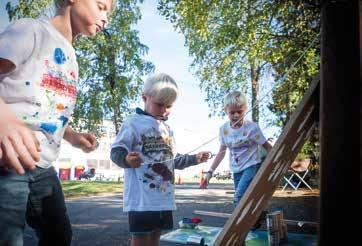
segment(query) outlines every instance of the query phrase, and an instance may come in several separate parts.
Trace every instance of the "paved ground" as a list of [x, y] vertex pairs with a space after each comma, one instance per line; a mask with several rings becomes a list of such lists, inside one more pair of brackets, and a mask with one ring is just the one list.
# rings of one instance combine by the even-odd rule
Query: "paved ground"
[[[110, 246], [129, 245], [129, 238], [127, 214], [122, 212], [122, 194], [110, 194], [112, 195], [67, 200], [67, 205], [73, 229], [73, 246], [82, 246], [105, 245]], [[178, 227], [178, 222], [184, 217], [194, 217], [193, 210], [203, 210], [227, 213], [231, 213], [233, 208], [232, 203], [233, 190], [232, 185], [224, 185], [210, 185], [208, 189], [204, 190], [200, 190], [197, 185], [181, 185], [176, 188], [176, 200], [178, 209], [174, 214], [174, 228]], [[317, 212], [316, 196], [310, 196], [309, 201], [305, 195], [303, 200], [299, 200], [295, 192], [290, 193], [284, 192], [272, 199], [267, 210], [271, 211], [282, 208], [285, 218], [291, 219], [316, 220]], [[203, 219], [203, 225], [218, 226], [222, 227], [227, 220], [223, 218], [196, 216]], [[25, 235], [25, 246], [36, 245], [36, 237], [31, 229], [27, 227]], [[290, 199], [290, 196], [294, 196], [294, 200], [290, 202], [286, 203], [286, 199]], [[168, 245], [163, 242], [162, 246]]]

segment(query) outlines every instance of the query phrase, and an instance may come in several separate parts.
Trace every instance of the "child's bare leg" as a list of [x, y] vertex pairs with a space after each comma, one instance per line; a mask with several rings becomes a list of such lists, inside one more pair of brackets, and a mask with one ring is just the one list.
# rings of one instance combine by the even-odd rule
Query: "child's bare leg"
[[153, 245], [151, 244], [152, 242], [152, 235], [150, 234], [146, 234], [148, 235], [141, 235], [143, 236], [138, 235], [136, 236], [132, 236], [131, 242], [131, 246], [138, 246]]
[[151, 235], [152, 237], [153, 246], [159, 246], [160, 237], [161, 235], [161, 231], [159, 230], [154, 231]]

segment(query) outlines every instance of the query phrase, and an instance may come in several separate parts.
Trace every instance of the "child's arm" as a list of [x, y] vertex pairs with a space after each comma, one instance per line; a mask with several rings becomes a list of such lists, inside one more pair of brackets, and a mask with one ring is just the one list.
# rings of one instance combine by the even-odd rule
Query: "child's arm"
[[227, 148], [226, 146], [222, 145], [221, 145], [217, 154], [216, 155], [214, 160], [210, 168], [206, 177], [206, 183], [210, 183], [209, 182], [212, 177], [213, 172], [214, 172], [221, 162], [225, 156], [225, 155]]
[[190, 166], [196, 165], [203, 162], [207, 161], [210, 155], [210, 152], [208, 152], [202, 151], [197, 154], [193, 155], [181, 154], [176, 154], [175, 158], [174, 159], [175, 169], [183, 169]]
[[272, 146], [267, 140], [262, 146], [264, 147], [267, 152], [268, 154], [272, 148]]
[[[34, 169], [36, 162], [40, 160], [40, 145], [33, 132], [12, 113], [4, 101], [0, 97], [0, 157], [2, 164], [6, 167], [11, 169], [14, 168], [17, 173], [24, 174], [24, 168], [29, 169]], [[0, 78], [4, 75], [9, 74], [26, 61], [32, 53], [34, 48], [35, 33], [34, 28], [38, 23], [35, 21], [28, 19], [23, 19], [13, 23], [0, 33]]]
[[16, 117], [10, 110], [1, 97], [0, 99], [0, 158], [2, 162], [6, 167], [12, 169], [13, 167], [18, 174], [24, 174], [24, 168], [29, 169], [35, 169], [36, 162], [40, 160], [40, 145], [33, 131], [16, 118]]
[[140, 156], [140, 153], [136, 152], [129, 152], [126, 157], [125, 160], [127, 164], [133, 168], [137, 168], [141, 166], [141, 164], [143, 161]]
[[125, 148], [121, 147], [116, 147], [111, 149], [111, 153], [110, 157], [112, 161], [120, 167], [123, 168], [131, 168], [131, 166], [129, 166], [126, 160], [127, 154], [128, 156], [128, 152]]
[[140, 157], [140, 154], [137, 152], [132, 152], [128, 153], [128, 152], [125, 148], [121, 147], [115, 147], [111, 149], [111, 159], [114, 163], [123, 168], [137, 168], [141, 166], [142, 160]]
[[174, 161], [175, 169], [183, 169], [185, 168], [193, 165], [197, 165], [198, 163], [196, 155], [180, 154], [176, 154]]
[[127, 120], [123, 124], [116, 138], [114, 143], [112, 145], [110, 156], [111, 159], [114, 163], [123, 168], [136, 168], [140, 167], [143, 161], [140, 156], [140, 153], [133, 151], [131, 146], [134, 146], [134, 141], [139, 138], [135, 134], [135, 130], [131, 122]]
[[67, 141], [74, 147], [82, 149], [84, 152], [88, 153], [94, 150], [98, 147], [98, 143], [94, 135], [93, 134], [85, 133], [78, 133], [74, 131], [71, 127], [67, 126], [63, 138]]
[[[0, 158], [5, 166], [10, 169], [14, 168], [18, 174], [24, 174], [24, 168], [30, 169], [30, 170], [35, 168], [36, 162], [40, 160], [40, 145], [34, 134], [30, 129], [17, 119], [15, 115], [11, 112], [5, 103], [0, 97]], [[10, 73], [15, 69], [15, 65], [10, 61], [6, 59], [0, 58], [0, 75], [4, 75]]]

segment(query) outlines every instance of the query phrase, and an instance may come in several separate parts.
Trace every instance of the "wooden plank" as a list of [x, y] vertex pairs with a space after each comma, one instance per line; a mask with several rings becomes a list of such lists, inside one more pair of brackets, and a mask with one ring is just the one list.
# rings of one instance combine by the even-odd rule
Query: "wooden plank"
[[271, 198], [281, 179], [292, 163], [307, 139], [313, 131], [318, 115], [319, 78], [319, 73], [314, 79], [295, 111], [291, 116], [274, 146], [266, 158], [258, 172], [249, 186], [241, 200], [226, 223], [223, 229], [217, 238], [214, 246], [240, 245], [245, 239], [250, 229], [257, 220], [261, 213], [267, 206], [268, 202]]
[[[302, 227], [305, 225], [314, 227], [318, 227], [319, 223], [317, 222], [307, 221], [297, 220], [283, 219], [284, 223], [288, 225], [298, 225], [296, 226]], [[232, 215], [229, 213], [223, 213], [208, 211], [198, 210], [194, 210], [194, 212], [192, 213], [199, 215], [215, 217], [222, 218], [228, 218]]]
[[192, 213], [199, 215], [209, 216], [223, 218], [228, 218], [232, 215], [228, 213], [221, 213], [208, 211], [198, 210], [194, 210], [194, 212]]

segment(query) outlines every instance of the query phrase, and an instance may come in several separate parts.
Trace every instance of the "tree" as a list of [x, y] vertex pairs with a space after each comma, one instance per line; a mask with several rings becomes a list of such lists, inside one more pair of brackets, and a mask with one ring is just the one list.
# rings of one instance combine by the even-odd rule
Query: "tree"
[[[205, 1], [199, 0], [195, 1], [189, 0], [180, 1], [174, 0], [161, 0], [159, 6], [159, 10], [167, 19], [171, 20], [174, 24], [185, 36], [187, 45], [190, 53], [194, 58], [192, 65], [201, 82], [200, 86], [207, 92], [207, 101], [214, 112], [222, 111], [222, 99], [224, 94], [231, 90], [241, 88], [244, 92], [251, 87], [252, 95], [253, 120], [258, 121], [259, 117], [257, 101], [259, 90], [259, 83], [260, 79], [267, 68], [262, 50], [265, 45], [267, 35], [270, 31], [269, 17], [264, 14], [259, 18], [260, 13], [256, 10], [265, 11], [254, 1]], [[262, 34], [257, 32], [261, 27], [266, 32]], [[249, 87], [245, 82], [248, 78], [251, 83]]]
[[273, 75], [276, 81], [282, 81], [275, 84], [273, 91], [273, 101], [269, 106], [270, 110], [277, 115], [278, 119], [277, 124], [282, 127], [285, 125], [313, 78], [317, 73], [319, 69], [320, 51], [319, 52], [320, 9], [319, 5], [312, 5], [307, 3], [307, 1], [287, 1], [278, 3], [278, 10], [275, 15], [275, 27], [276, 31], [273, 35], [269, 62], [272, 64], [273, 71]]
[[[319, 39], [320, 21], [320, 7], [317, 1], [312, 2], [304, 1], [286, 1], [284, 2], [279, 2], [275, 16], [275, 32], [273, 36], [270, 55], [271, 59], [269, 61], [272, 65], [274, 78], [277, 82], [274, 87], [272, 96], [273, 100], [268, 106], [271, 111], [277, 116], [278, 120], [274, 123], [282, 128], [286, 124], [313, 78], [317, 73], [319, 69], [320, 59]], [[309, 140], [303, 146], [301, 153], [311, 158], [314, 166], [318, 166], [318, 154], [319, 138], [316, 130]]]
[[137, 0], [123, 0], [117, 2], [116, 8], [110, 18], [110, 22], [104, 35], [97, 36], [95, 39], [81, 39], [77, 47], [77, 53], [80, 66], [80, 74], [83, 84], [80, 99], [75, 110], [75, 122], [77, 126], [82, 126], [80, 119], [85, 118], [90, 119], [84, 127], [88, 129], [92, 129], [98, 126], [103, 118], [111, 118], [117, 132], [123, 120], [124, 115], [129, 113], [131, 103], [138, 97], [142, 80], [142, 76], [153, 71], [154, 67], [151, 63], [142, 60], [141, 56], [147, 52], [148, 48], [140, 42], [137, 31], [130, 28], [142, 17], [139, 9]]
[[[138, 96], [142, 82], [142, 76], [153, 71], [154, 67], [153, 64], [142, 59], [142, 56], [146, 54], [148, 49], [139, 39], [137, 31], [132, 28], [135, 23], [142, 17], [138, 6], [144, 0], [118, 0], [112, 13], [109, 19], [109, 23], [105, 31], [93, 38], [78, 38], [75, 45], [76, 53], [79, 66], [79, 76], [80, 80], [77, 103], [73, 117], [72, 126], [80, 130], [86, 129], [100, 135], [100, 126], [104, 119], [112, 119], [115, 128], [117, 133], [124, 116], [129, 112], [130, 105]], [[36, 17], [43, 12], [45, 7], [49, 6], [50, 0], [32, 0], [28, 1], [20, 0], [15, 6], [8, 2], [6, 6], [10, 20], [25, 17]]]
[[[319, 16], [314, 5], [310, 8], [302, 1], [286, 1], [252, 0], [237, 1], [229, 0], [214, 0], [210, 1], [202, 0], [160, 0], [158, 10], [168, 19], [184, 34], [190, 55], [194, 58], [192, 66], [201, 82], [200, 86], [206, 91], [208, 104], [214, 113], [222, 111], [222, 96], [229, 90], [242, 88], [245, 92], [250, 87], [253, 111], [253, 121], [259, 121], [258, 103], [259, 84], [262, 77], [272, 72], [277, 81], [317, 35], [319, 26]], [[296, 65], [291, 73], [285, 78], [283, 83], [279, 83], [274, 92], [275, 105], [271, 104], [269, 108], [279, 116], [279, 125], [284, 125], [286, 120], [299, 98], [301, 93], [306, 89], [306, 81], [308, 82], [318, 66], [317, 42], [308, 52], [306, 56]], [[282, 97], [291, 93], [291, 97]], [[244, 82], [250, 80], [250, 85]], [[291, 83], [296, 86], [290, 87]], [[289, 101], [284, 105], [285, 100]]]
[[45, 8], [49, 7], [49, 6], [52, 1], [52, 0], [19, 0], [17, 4], [13, 5], [10, 1], [7, 2], [6, 7], [10, 21], [26, 17], [36, 18], [37, 17], [42, 13]]

